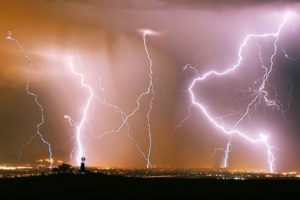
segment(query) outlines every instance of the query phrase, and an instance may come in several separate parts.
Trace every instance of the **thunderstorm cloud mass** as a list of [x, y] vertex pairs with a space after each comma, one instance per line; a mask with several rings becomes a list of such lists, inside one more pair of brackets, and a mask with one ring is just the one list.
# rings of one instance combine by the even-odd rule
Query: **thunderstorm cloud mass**
[[244, 0], [151, 0], [147, 1], [129, 0], [6, 0], [1, 2], [0, 13], [0, 164], [24, 164], [47, 158], [77, 165], [83, 156], [89, 166], [136, 168], [164, 167], [175, 168], [208, 168], [227, 167], [231, 169], [273, 171], [300, 171], [300, 125], [299, 121], [300, 107], [300, 5], [297, 0]]

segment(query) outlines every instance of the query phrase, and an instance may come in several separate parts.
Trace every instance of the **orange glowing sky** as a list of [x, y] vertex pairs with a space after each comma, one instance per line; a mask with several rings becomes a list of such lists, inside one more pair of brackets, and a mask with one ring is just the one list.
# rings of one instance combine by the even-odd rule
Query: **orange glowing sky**
[[[65, 113], [71, 115], [75, 121], [80, 120], [82, 108], [88, 94], [69, 71], [65, 58], [71, 53], [76, 56], [75, 68], [86, 76], [87, 83], [91, 85], [98, 95], [102, 95], [97, 76], [101, 77], [106, 99], [127, 113], [135, 107], [137, 97], [148, 86], [148, 63], [139, 29], [149, 28], [160, 33], [149, 37], [148, 42], [149, 51], [153, 62], [155, 97], [151, 120], [153, 136], [152, 164], [156, 167], [215, 167], [220, 165], [222, 153], [213, 154], [215, 148], [224, 147], [227, 138], [208, 124], [202, 114], [193, 110], [193, 116], [176, 133], [172, 132], [178, 121], [186, 115], [189, 102], [186, 90], [190, 81], [195, 75], [191, 72], [181, 72], [185, 64], [192, 64], [201, 72], [210, 69], [220, 69], [235, 63], [238, 48], [245, 35], [251, 32], [267, 32], [275, 30], [284, 14], [289, 8], [298, 14], [300, 5], [292, 1], [259, 1], [249, 0], [242, 3], [233, 0], [219, 1], [202, 1], [156, 0], [144, 1], [74, 0], [6, 0], [1, 2], [0, 13], [0, 163], [30, 163], [47, 156], [47, 149], [38, 138], [25, 148], [20, 161], [18, 157], [20, 147], [35, 133], [35, 125], [39, 121], [40, 113], [33, 101], [25, 92], [27, 73], [31, 73], [31, 89], [38, 94], [45, 111], [46, 123], [41, 129], [43, 134], [52, 145], [54, 158], [67, 161], [74, 144], [74, 128], [70, 127], [64, 118]], [[122, 122], [120, 116], [96, 100], [92, 104], [82, 139], [85, 149], [88, 165], [108, 167], [145, 167], [145, 161], [138, 152], [135, 145], [126, 135], [126, 129], [122, 129], [119, 134], [110, 134], [100, 139], [94, 139], [91, 133], [96, 134], [115, 128]], [[279, 149], [276, 153], [278, 170], [298, 170], [300, 163], [299, 127], [297, 119], [300, 109], [297, 103], [300, 94], [298, 90], [300, 70], [299, 63], [287, 63], [279, 59], [277, 62], [288, 67], [277, 71], [274, 80], [284, 83], [278, 87], [283, 96], [283, 100], [287, 101], [288, 89], [287, 80], [292, 81], [295, 89], [291, 106], [292, 111], [287, 113], [287, 121], [270, 113], [258, 115], [254, 124], [248, 124], [243, 127], [248, 130], [264, 128], [274, 133], [273, 141]], [[217, 116], [231, 106], [241, 105], [228, 97], [234, 93], [235, 85], [248, 89], [246, 78], [255, 77], [255, 69], [250, 67], [257, 62], [252, 58], [255, 52], [250, 45], [246, 59], [245, 70], [227, 80], [208, 82], [203, 88], [206, 103]], [[255, 146], [236, 139], [229, 164], [235, 169], [265, 169], [267, 165], [265, 152], [262, 146]], [[129, 121], [131, 126], [130, 132], [139, 142], [145, 152], [148, 146], [146, 120], [145, 115], [149, 98], [141, 100], [142, 106], [136, 116]], [[299, 45], [300, 18], [296, 16], [292, 25], [284, 34], [284, 45], [290, 48], [295, 56], [300, 56]], [[22, 44], [32, 59], [34, 65], [31, 71], [26, 59], [14, 42], [5, 39], [9, 30]]]

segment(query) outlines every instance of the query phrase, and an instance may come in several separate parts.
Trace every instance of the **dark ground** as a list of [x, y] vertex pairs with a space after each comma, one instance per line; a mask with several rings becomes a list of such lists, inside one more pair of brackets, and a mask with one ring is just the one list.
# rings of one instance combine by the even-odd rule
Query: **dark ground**
[[211, 199], [216, 196], [229, 197], [237, 197], [241, 199], [248, 199], [248, 197], [267, 197], [268, 200], [271, 197], [283, 197], [280, 199], [299, 199], [300, 189], [300, 180], [249, 180], [243, 181], [223, 180], [201, 179], [165, 178], [146, 179], [138, 178], [131, 178], [112, 176], [97, 174], [89, 174], [87, 175], [57, 175], [21, 178], [7, 179], [0, 179], [0, 199], [12, 199], [12, 197], [19, 199], [37, 199], [61, 199], [61, 197], [70, 197], [86, 199], [91, 199], [88, 197], [98, 197], [92, 199], [130, 199], [162, 199], [158, 197], [164, 197], [164, 199], [185, 199], [195, 197], [199, 199], [202, 197], [208, 197]]

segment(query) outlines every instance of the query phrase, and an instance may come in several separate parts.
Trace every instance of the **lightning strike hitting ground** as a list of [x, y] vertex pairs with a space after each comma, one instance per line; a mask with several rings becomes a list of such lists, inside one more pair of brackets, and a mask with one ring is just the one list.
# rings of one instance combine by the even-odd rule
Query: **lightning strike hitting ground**
[[[96, 96], [97, 99], [104, 105], [113, 110], [117, 113], [120, 114], [122, 122], [125, 123], [125, 124], [127, 128], [127, 135], [129, 139], [133, 141], [138, 150], [141, 155], [145, 160], [147, 163], [148, 165], [148, 158], [146, 154], [142, 148], [139, 143], [130, 133], [130, 128], [131, 128], [128, 122], [127, 120], [126, 122], [126, 113], [119, 107], [107, 101], [104, 94], [105, 90], [103, 86], [102, 85], [102, 81], [101, 77], [97, 76], [97, 77], [99, 81], [99, 86], [102, 93], [101, 98], [100, 96]], [[103, 137], [109, 133], [99, 135], [95, 135], [93, 131], [91, 131], [92, 136], [97, 139], [101, 139]], [[150, 162], [150, 167], [152, 166]]]
[[[98, 80], [101, 93], [101, 96], [96, 95], [92, 87], [85, 83], [83, 74], [80, 73], [74, 69], [72, 57], [69, 61], [69, 65], [73, 74], [80, 77], [81, 82], [81, 86], [86, 88], [89, 92], [90, 96], [88, 100], [84, 109], [83, 115], [80, 122], [76, 123], [69, 115], [65, 115], [64, 117], [68, 122], [71, 127], [76, 127], [76, 144], [71, 152], [70, 157], [70, 163], [72, 160], [72, 158], [75, 151], [77, 152], [77, 160], [81, 161], [80, 160], [84, 153], [83, 146], [81, 141], [81, 137], [84, 126], [92, 99], [94, 98], [99, 99], [100, 103], [115, 111], [116, 113], [120, 114], [122, 122], [120, 126], [115, 130], [107, 131], [99, 135], [94, 134], [94, 131], [89, 131], [95, 139], [100, 139], [106, 135], [112, 133], [119, 133], [124, 126], [128, 127], [127, 128], [127, 135], [135, 144], [139, 152], [146, 161], [147, 165], [147, 169], [152, 167], [151, 160], [152, 141], [151, 120], [150, 116], [153, 106], [154, 97], [155, 93], [154, 92], [153, 79], [152, 60], [149, 53], [147, 46], [146, 39], [146, 35], [153, 35], [157, 33], [149, 30], [143, 30], [143, 41], [144, 47], [149, 63], [149, 84], [147, 90], [140, 95], [137, 100], [137, 105], [134, 110], [127, 115], [122, 109], [114, 105], [107, 101], [104, 94], [105, 90], [102, 84], [102, 77], [96, 76]], [[130, 130], [129, 119], [134, 116], [139, 110], [141, 105], [140, 103], [143, 97], [149, 95], [150, 99], [148, 107], [148, 110], [146, 114], [147, 120], [148, 138], [149, 144], [147, 152], [144, 151], [138, 141], [130, 134]]]
[[[64, 119], [67, 120], [68, 124], [69, 122], [70, 127], [74, 127], [76, 126], [76, 122], [68, 115], [64, 115]], [[72, 163], [73, 161], [73, 156], [76, 148], [76, 144], [74, 144], [74, 145], [69, 156], [69, 163]]]
[[[252, 107], [254, 107], [262, 101], [268, 106], [272, 106], [279, 110], [283, 110], [281, 105], [276, 99], [270, 99], [268, 91], [266, 90], [266, 86], [270, 86], [269, 85], [268, 81], [274, 65], [274, 58], [278, 52], [278, 43], [280, 34], [284, 26], [287, 22], [289, 18], [291, 13], [287, 13], [284, 18], [282, 22], [278, 28], [276, 32], [272, 33], [260, 34], [250, 34], [246, 36], [241, 45], [239, 49], [238, 55], [238, 59], [237, 63], [224, 71], [220, 72], [214, 71], [215, 70], [209, 71], [198, 77], [194, 79], [188, 89], [191, 101], [194, 106], [200, 110], [210, 123], [218, 129], [224, 134], [229, 135], [229, 139], [225, 151], [224, 149], [225, 155], [223, 164], [224, 168], [228, 166], [228, 157], [230, 150], [232, 138], [235, 135], [240, 137], [252, 143], [259, 143], [263, 144], [266, 148], [268, 159], [269, 172], [274, 173], [274, 166], [275, 158], [272, 150], [276, 147], [271, 146], [268, 139], [268, 135], [259, 132], [259, 138], [253, 138], [249, 136], [245, 133], [238, 130], [239, 125], [248, 115]], [[249, 41], [253, 39], [266, 38], [270, 38], [270, 37], [275, 39], [273, 45], [274, 51], [270, 58], [270, 64], [269, 68], [265, 67], [262, 60], [261, 55], [259, 51], [262, 64], [262, 68], [266, 71], [261, 79], [261, 85], [254, 92], [253, 98], [247, 106], [246, 110], [233, 126], [232, 128], [228, 128], [221, 124], [213, 117], [210, 114], [206, 107], [200, 101], [196, 99], [195, 94], [193, 89], [197, 83], [204, 81], [208, 79], [213, 76], [221, 77], [233, 72], [240, 67], [243, 60], [242, 54], [244, 49], [247, 45]]]
[[[146, 91], [142, 92], [138, 97], [136, 103], [137, 104], [135, 108], [128, 114], [124, 112], [118, 107], [111, 104], [104, 99], [100, 101], [109, 107], [112, 108], [117, 112], [121, 114], [122, 122], [118, 128], [116, 129], [107, 131], [99, 135], [94, 135], [94, 137], [99, 138], [101, 138], [108, 134], [115, 133], [119, 133], [125, 125], [127, 128], [127, 136], [134, 142], [140, 153], [146, 161], [147, 163], [147, 168], [151, 168], [152, 166], [151, 161], [152, 141], [151, 118], [151, 114], [153, 106], [153, 103], [155, 95], [153, 80], [153, 70], [152, 65], [153, 65], [152, 61], [147, 45], [147, 36], [150, 35], [156, 35], [159, 33], [149, 30], [143, 30], [139, 30], [142, 34], [143, 39], [143, 43], [147, 58], [149, 62], [149, 84]], [[129, 132], [130, 128], [129, 124], [129, 120], [136, 115], [136, 114], [139, 110], [141, 106], [141, 100], [146, 96], [150, 96], [150, 100], [148, 106], [148, 110], [146, 114], [147, 122], [148, 135], [148, 139], [149, 143], [147, 152], [143, 151], [141, 147], [141, 146], [138, 142]], [[105, 91], [103, 87], [101, 87], [101, 91]]]
[[[39, 108], [41, 113], [41, 117], [40, 121], [36, 126], [36, 133], [33, 135], [31, 137], [27, 142], [20, 147], [20, 158], [22, 154], [24, 148], [29, 145], [36, 136], [39, 136], [40, 140], [48, 147], [49, 157], [49, 163], [50, 163], [49, 167], [51, 170], [53, 163], [53, 157], [51, 144], [46, 140], [40, 131], [41, 126], [45, 123], [44, 110], [43, 106], [42, 105], [39, 101], [38, 99], [38, 95], [30, 91], [30, 85], [29, 76], [31, 75], [27, 75], [26, 92], [28, 95], [34, 97], [34, 100], [36, 104]], [[12, 33], [9, 31], [7, 36], [6, 39], [11, 41], [15, 42], [20, 50], [27, 60], [30, 66], [30, 70], [31, 69], [33, 68], [33, 64], [32, 60], [21, 44], [17, 39], [13, 37]]]
[[[87, 116], [90, 108], [91, 103], [95, 95], [94, 96], [94, 92], [91, 86], [88, 85], [85, 81], [84, 75], [81, 73], [75, 70], [73, 63], [73, 57], [71, 56], [68, 61], [69, 61], [69, 65], [71, 73], [75, 76], [80, 78], [80, 86], [84, 88], [89, 92], [89, 96], [83, 110], [81, 119], [79, 123], [77, 124], [72, 120], [70, 116], [66, 115], [63, 117], [69, 121], [70, 125], [72, 125], [76, 124], [76, 148], [76, 160], [79, 165], [83, 156], [84, 158], [84, 151], [81, 140], [82, 133], [85, 127], [84, 127], [87, 120]], [[73, 151], [72, 150], [70, 157], [72, 158]]]

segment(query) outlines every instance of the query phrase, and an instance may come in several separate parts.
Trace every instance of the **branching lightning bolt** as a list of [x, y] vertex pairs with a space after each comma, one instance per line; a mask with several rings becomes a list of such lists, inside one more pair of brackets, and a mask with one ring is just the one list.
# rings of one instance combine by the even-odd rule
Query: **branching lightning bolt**
[[143, 34], [143, 38], [145, 51], [147, 55], [147, 57], [149, 61], [149, 67], [150, 71], [149, 78], [149, 84], [147, 92], [149, 92], [151, 96], [151, 97], [148, 109], [147, 116], [148, 135], [149, 143], [147, 158], [147, 168], [151, 167], [150, 156], [151, 156], [152, 144], [152, 136], [150, 118], [151, 112], [153, 107], [154, 95], [155, 95], [153, 83], [153, 73], [152, 64], [152, 60], [149, 53], [146, 41], [146, 35], [151, 33], [149, 31], [145, 31]]
[[[150, 30], [142, 30], [143, 41], [144, 49], [146, 53], [147, 58], [149, 62], [149, 84], [146, 90], [139, 95], [136, 101], [136, 107], [128, 114], [127, 114], [118, 107], [106, 101], [105, 98], [100, 99], [101, 102], [109, 107], [113, 109], [121, 115], [122, 122], [118, 128], [113, 130], [106, 131], [99, 135], [94, 135], [95, 138], [101, 138], [108, 134], [115, 133], [119, 133], [125, 125], [127, 128], [127, 135], [135, 144], [138, 150], [145, 160], [146, 160], [147, 164], [147, 168], [151, 168], [152, 166], [151, 160], [152, 144], [152, 139], [151, 118], [151, 114], [153, 106], [153, 103], [155, 95], [153, 80], [153, 64], [147, 45], [147, 35], [151, 35], [156, 34], [156, 33]], [[140, 110], [141, 104], [141, 100], [146, 96], [150, 96], [150, 99], [146, 115], [147, 120], [148, 140], [149, 141], [148, 148], [147, 152], [146, 152], [142, 149], [140, 144], [138, 142], [129, 132], [130, 129], [129, 120], [136, 115], [136, 113]], [[101, 92], [105, 91], [103, 87], [101, 87]]]
[[[99, 139], [110, 133], [119, 133], [124, 126], [128, 127], [127, 128], [127, 135], [135, 144], [138, 150], [143, 157], [147, 163], [147, 168], [152, 167], [151, 160], [152, 141], [151, 118], [151, 112], [153, 107], [154, 95], [155, 95], [154, 90], [153, 79], [152, 60], [149, 53], [146, 41], [146, 37], [148, 34], [152, 34], [152, 31], [146, 30], [143, 33], [143, 41], [144, 47], [149, 63], [149, 71], [150, 69], [149, 78], [149, 84], [147, 90], [141, 94], [137, 99], [137, 106], [127, 115], [122, 109], [115, 105], [107, 101], [104, 95], [105, 91], [104, 87], [102, 85], [102, 81], [101, 77], [97, 76], [101, 92], [101, 96], [96, 95], [91, 87], [85, 83], [83, 74], [80, 73], [74, 69], [72, 58], [69, 61], [69, 65], [73, 74], [80, 77], [81, 82], [81, 86], [85, 88], [90, 92], [90, 96], [84, 108], [83, 114], [80, 122], [76, 123], [69, 115], [65, 115], [64, 117], [68, 122], [71, 127], [76, 127], [76, 147], [74, 147], [70, 155], [70, 161], [72, 160], [73, 154], [77, 148], [77, 160], [80, 160], [83, 154], [83, 148], [81, 140], [82, 131], [84, 128], [84, 126], [92, 99], [95, 98], [97, 99], [104, 105], [115, 111], [115, 112], [120, 114], [122, 122], [120, 126], [115, 130], [107, 131], [99, 135], [94, 134], [94, 132], [90, 131], [93, 137]], [[147, 120], [148, 138], [149, 144], [147, 153], [143, 150], [137, 140], [129, 133], [130, 127], [129, 123], [129, 119], [133, 117], [139, 110], [141, 106], [141, 101], [143, 97], [149, 95], [150, 95], [150, 99], [147, 113], [146, 114]]]
[[[194, 106], [200, 110], [210, 123], [224, 134], [229, 135], [229, 139], [225, 151], [224, 149], [225, 154], [224, 163], [223, 162], [224, 167], [228, 167], [228, 155], [231, 150], [230, 150], [233, 135], [236, 135], [252, 143], [262, 143], [266, 147], [268, 158], [269, 171], [272, 173], [274, 172], [274, 166], [275, 158], [273, 152], [274, 147], [270, 145], [267, 135], [260, 133], [258, 138], [253, 138], [249, 136], [245, 133], [238, 130], [239, 125], [245, 118], [250, 112], [252, 107], [255, 107], [257, 103], [261, 103], [262, 100], [267, 106], [273, 106], [280, 110], [281, 106], [275, 99], [270, 99], [268, 91], [266, 89], [267, 84], [274, 65], [274, 58], [277, 54], [278, 50], [278, 43], [280, 34], [284, 26], [287, 22], [291, 13], [287, 13], [284, 18], [282, 22], [278, 28], [276, 32], [272, 33], [260, 34], [250, 34], [246, 36], [239, 48], [238, 55], [238, 59], [237, 63], [232, 66], [224, 71], [220, 72], [212, 70], [207, 72], [200, 76], [194, 78], [188, 89], [191, 101]], [[270, 58], [270, 67], [268, 68], [261, 64], [265, 72], [261, 80], [261, 84], [258, 89], [254, 91], [254, 95], [252, 99], [248, 105], [245, 111], [242, 115], [233, 126], [232, 128], [227, 128], [223, 125], [217, 122], [210, 114], [206, 107], [200, 101], [196, 99], [195, 94], [193, 89], [197, 83], [204, 81], [208, 79], [213, 76], [221, 77], [233, 72], [241, 66], [243, 59], [242, 53], [244, 49], [248, 44], [249, 40], [253, 39], [264, 38], [268, 38], [270, 37], [275, 38], [274, 45], [274, 49], [273, 53]]]
[[[79, 164], [81, 161], [81, 159], [84, 155], [84, 151], [83, 146], [81, 140], [82, 133], [85, 127], [84, 127], [87, 120], [87, 116], [90, 108], [91, 103], [95, 95], [94, 96], [94, 92], [91, 86], [88, 85], [85, 81], [84, 75], [76, 70], [74, 67], [73, 61], [73, 57], [71, 56], [70, 56], [68, 62], [69, 60], [69, 64], [70, 70], [71, 72], [74, 76], [79, 77], [81, 87], [85, 88], [89, 93], [89, 95], [86, 103], [85, 104], [80, 122], [77, 124], [72, 120], [70, 116], [66, 115], [63, 117], [68, 120], [70, 125], [73, 126], [75, 125], [76, 127], [76, 151], [77, 157], [76, 155], [76, 160]], [[70, 157], [72, 157], [73, 152], [74, 148], [71, 153]]]
[[[31, 136], [31, 138], [24, 144], [20, 147], [20, 153], [19, 157], [21, 157], [23, 150], [27, 145], [29, 145], [36, 136], [40, 136], [39, 137], [43, 143], [44, 144], [48, 147], [49, 157], [49, 163], [50, 163], [49, 167], [51, 170], [53, 163], [53, 157], [51, 144], [46, 140], [40, 131], [41, 126], [45, 123], [44, 110], [43, 106], [42, 105], [39, 101], [38, 99], [38, 95], [30, 91], [30, 85], [29, 76], [26, 85], [26, 93], [30, 96], [34, 97], [34, 100], [36, 104], [39, 108], [41, 113], [41, 117], [40, 121], [36, 126], [37, 129], [35, 134]], [[12, 33], [9, 31], [7, 36], [6, 39], [11, 41], [15, 42], [20, 50], [27, 60], [31, 68], [33, 67], [33, 63], [32, 60], [21, 44], [17, 39], [13, 37]]]
[[[174, 133], [183, 126], [184, 122], [188, 120], [192, 115], [192, 109], [191, 111], [192, 105], [189, 105], [187, 111], [188, 109], [188, 115], [187, 113], [186, 117], [179, 121], [179, 123], [175, 127], [172, 132]], [[185, 71], [190, 70], [193, 72], [194, 72], [194, 74], [198, 76], [199, 75], [199, 71], [192, 65], [190, 64], [186, 64], [183, 68], [182, 72], [180, 74]]]
[[[147, 164], [149, 163], [148, 160], [146, 153], [143, 150], [139, 143], [130, 133], [130, 128], [131, 128], [128, 122], [127, 120], [126, 122], [126, 113], [119, 107], [107, 101], [104, 95], [105, 90], [103, 86], [102, 85], [101, 77], [98, 76], [99, 84], [102, 95], [101, 97], [97, 96], [96, 97], [102, 104], [113, 110], [117, 113], [120, 114], [122, 122], [124, 122], [127, 128], [127, 135], [129, 139], [133, 141], [138, 150], [142, 157], [146, 160]], [[106, 135], [108, 134], [106, 133], [107, 134], [96, 135], [92, 130], [91, 132], [92, 136], [97, 139], [100, 139]], [[150, 165], [151, 167], [151, 162]]]
[[187, 111], [188, 109], [188, 115], [186, 115], [186, 117], [179, 121], [179, 122], [175, 128], [173, 129], [173, 133], [174, 133], [183, 126], [184, 122], [188, 120], [192, 115], [192, 113], [191, 109], [192, 105], [189, 105]]
[[300, 59], [300, 57], [293, 57], [289, 56], [289, 55], [285, 49], [283, 48], [282, 47], [282, 51], [284, 54], [285, 58], [293, 61], [296, 61]]

